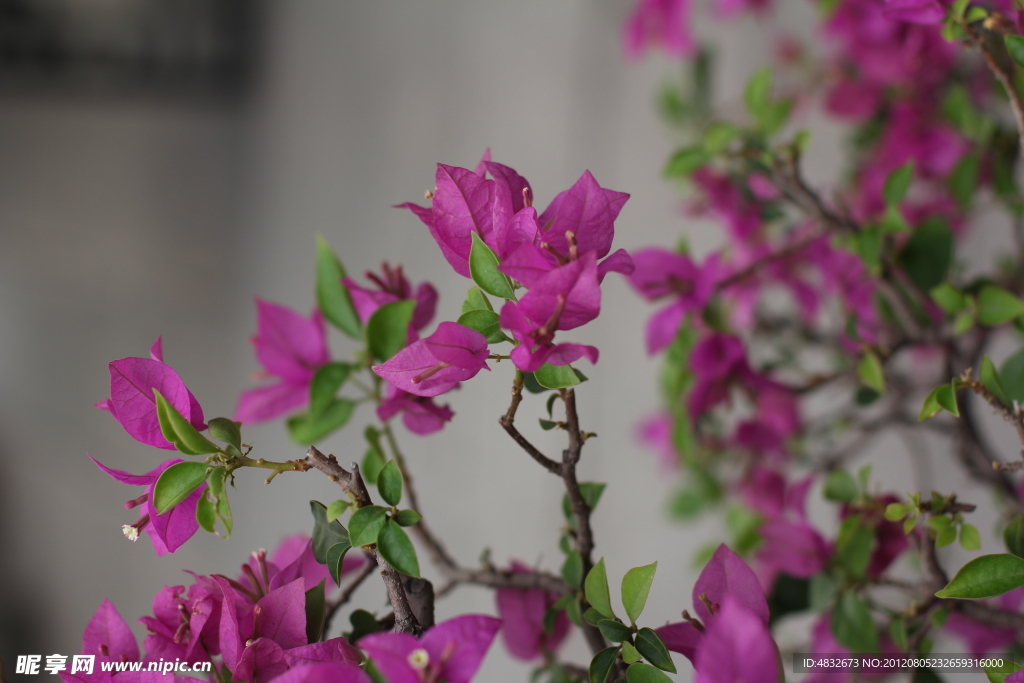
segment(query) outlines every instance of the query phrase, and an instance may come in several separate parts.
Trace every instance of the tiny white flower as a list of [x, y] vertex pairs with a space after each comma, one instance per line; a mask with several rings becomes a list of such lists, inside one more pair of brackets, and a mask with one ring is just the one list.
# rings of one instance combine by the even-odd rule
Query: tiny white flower
[[129, 525], [123, 525], [122, 528], [124, 534], [129, 540], [134, 542], [138, 540], [139, 535], [139, 531], [135, 526]]
[[411, 651], [406, 661], [415, 669], [420, 670], [425, 669], [429, 663], [429, 654], [425, 649], [419, 648]]

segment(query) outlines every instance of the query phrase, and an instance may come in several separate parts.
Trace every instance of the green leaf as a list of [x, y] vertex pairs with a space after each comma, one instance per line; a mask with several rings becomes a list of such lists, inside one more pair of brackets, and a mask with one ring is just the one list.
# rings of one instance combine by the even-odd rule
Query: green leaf
[[566, 556], [562, 569], [562, 575], [567, 584], [574, 588], [579, 588], [583, 580], [583, 569], [582, 558], [577, 550], [571, 550]]
[[1024, 667], [1011, 660], [1007, 659], [1002, 662], [1003, 666], [984, 667], [987, 678], [990, 683], [1004, 683], [1007, 676], [1020, 670]]
[[181, 453], [188, 455], [202, 455], [214, 453], [219, 451], [218, 447], [197, 431], [157, 389], [153, 389], [161, 431], [166, 439], [172, 443]]
[[611, 618], [615, 616], [610, 603], [610, 596], [604, 560], [602, 559], [593, 567], [587, 575], [584, 583], [585, 595], [588, 602], [604, 616]]
[[377, 309], [369, 319], [366, 326], [366, 337], [368, 349], [372, 356], [383, 362], [388, 360], [400, 351], [406, 345], [409, 325], [416, 305], [415, 300], [402, 300], [386, 304]]
[[340, 585], [344, 557], [348, 551], [352, 547], [350, 543], [346, 542], [340, 542], [331, 546], [328, 550], [326, 556], [326, 564], [336, 585]]
[[600, 619], [596, 625], [604, 637], [610, 641], [617, 643], [628, 640], [631, 636], [632, 632], [629, 627], [616, 620], [610, 619]]
[[596, 627], [600, 621], [605, 620], [604, 616], [594, 608], [590, 607], [584, 612], [583, 617], [584, 621]]
[[900, 650], [904, 652], [908, 650], [908, 637], [905, 620], [901, 617], [897, 617], [890, 623], [889, 634], [893, 642]]
[[225, 530], [224, 538], [229, 538], [233, 528], [232, 516], [226, 490], [227, 470], [223, 467], [212, 468], [207, 476], [208, 489], [206, 495], [210, 497], [211, 501], [215, 506], [215, 511]]
[[857, 367], [858, 376], [863, 383], [880, 394], [885, 394], [885, 384], [884, 371], [881, 363], [878, 357], [874, 352], [868, 351], [862, 357]]
[[[595, 510], [607, 484], [596, 482], [582, 482], [579, 484], [580, 494], [591, 513]], [[563, 494], [562, 503], [562, 508], [565, 519], [570, 522], [570, 527], [575, 528], [575, 521], [568, 496], [567, 494]]]
[[331, 401], [323, 410], [316, 414], [304, 413], [289, 418], [286, 423], [291, 439], [299, 445], [305, 445], [317, 443], [347, 423], [351, 417], [357, 405], [354, 401], [343, 398], [338, 398]]
[[979, 380], [984, 387], [990, 392], [1005, 406], [1009, 407], [1013, 404], [1009, 399], [1001, 383], [999, 374], [994, 365], [988, 356], [984, 356], [982, 360], [979, 376]]
[[964, 309], [968, 304], [967, 299], [961, 292], [948, 283], [944, 282], [931, 290], [930, 294], [932, 298], [939, 306], [942, 310], [948, 314], [954, 314]]
[[498, 258], [486, 243], [482, 240], [476, 231], [472, 233], [472, 245], [469, 260], [469, 266], [472, 279], [485, 292], [504, 299], [512, 299], [514, 295], [511, 280], [504, 274], [499, 271], [500, 262]]
[[227, 418], [218, 417], [211, 419], [208, 423], [208, 430], [211, 436], [217, 439], [233, 446], [240, 451], [242, 447], [241, 440], [240, 427], [241, 423], [233, 421]]
[[328, 551], [334, 546], [341, 543], [346, 543], [350, 544], [348, 531], [336, 520], [328, 522], [327, 517], [327, 507], [318, 501], [311, 500], [310, 505], [312, 514], [314, 518], [314, 528], [312, 534], [312, 549], [315, 560], [321, 564], [327, 564]]
[[486, 295], [477, 287], [471, 287], [468, 292], [462, 306], [460, 313], [463, 314], [476, 310], [483, 310], [493, 312], [493, 307]]
[[200, 526], [207, 532], [214, 533], [215, 529], [216, 513], [214, 503], [209, 499], [208, 495], [204, 493], [197, 502], [196, 515], [196, 519]]
[[364, 436], [369, 446], [361, 465], [361, 474], [366, 482], [375, 485], [380, 472], [383, 468], [386, 462], [380, 442], [380, 431], [371, 425], [364, 430]]
[[342, 515], [349, 508], [349, 501], [343, 500], [335, 500], [327, 507], [326, 514], [326, 522], [332, 522]]
[[1004, 38], [1007, 51], [1013, 60], [1019, 66], [1024, 67], [1024, 36], [1007, 34]]
[[754, 73], [747, 83], [744, 94], [744, 100], [748, 110], [755, 119], [759, 119], [762, 113], [770, 105], [772, 75], [770, 67], [763, 67]]
[[839, 589], [839, 585], [836, 581], [830, 574], [822, 572], [811, 577], [809, 584], [809, 605], [812, 610], [817, 613], [824, 613], [830, 609]]
[[826, 481], [824, 489], [824, 497], [828, 500], [839, 502], [850, 502], [854, 500], [858, 497], [859, 493], [857, 485], [852, 475], [841, 469], [837, 469], [831, 473]]
[[897, 260], [899, 265], [919, 288], [928, 291], [935, 287], [945, 280], [946, 274], [952, 261], [953, 247], [953, 236], [945, 222], [937, 218], [928, 218], [916, 229], [900, 253]]
[[980, 550], [981, 546], [981, 541], [979, 532], [974, 526], [965, 523], [960, 526], [959, 540], [961, 547], [970, 551]]
[[610, 673], [614, 666], [619, 648], [617, 647], [610, 647], [602, 650], [595, 655], [589, 666], [589, 677], [590, 683], [606, 683]]
[[918, 420], [923, 421], [934, 416], [944, 409], [959, 417], [959, 410], [954, 390], [950, 384], [945, 384], [938, 387], [928, 394], [924, 402]]
[[914, 162], [911, 160], [892, 172], [885, 181], [883, 192], [883, 196], [887, 205], [894, 206], [900, 204], [905, 197], [912, 181], [914, 173]]
[[672, 679], [657, 668], [649, 664], [643, 663], [635, 663], [630, 665], [626, 672], [626, 676], [628, 683], [672, 683]]
[[389, 504], [395, 506], [400, 502], [403, 490], [403, 480], [401, 472], [396, 461], [392, 460], [387, 462], [379, 474], [377, 481], [378, 490], [382, 498]]
[[704, 149], [711, 155], [717, 155], [727, 148], [730, 143], [735, 139], [740, 136], [741, 132], [739, 128], [727, 122], [713, 122], [705, 129], [702, 141]]
[[545, 431], [549, 431], [553, 429], [558, 426], [557, 422], [550, 420], [546, 420], [541, 418], [539, 421], [539, 426]]
[[997, 287], [989, 285], [984, 287], [978, 295], [978, 321], [983, 325], [991, 327], [1005, 323], [1024, 314], [1024, 301], [1009, 292]]
[[950, 518], [943, 515], [930, 517], [927, 521], [928, 526], [935, 532], [936, 541], [936, 547], [944, 547], [949, 545], [955, 541], [957, 537], [956, 527], [952, 526], [952, 522]]
[[627, 664], [631, 664], [635, 662], [640, 661], [642, 657], [635, 647], [627, 641], [621, 642], [623, 661]]
[[1024, 349], [1021, 350], [1012, 355], [1004, 361], [999, 371], [1000, 382], [1009, 400], [1024, 403]]
[[856, 577], [862, 576], [866, 570], [870, 560], [874, 536], [874, 529], [862, 523], [862, 518], [859, 514], [848, 517], [841, 523], [836, 545], [836, 554], [839, 566], [851, 576]]
[[377, 546], [378, 550], [385, 560], [401, 573], [413, 577], [418, 578], [420, 574], [419, 566], [414, 547], [404, 530], [396, 521], [388, 519], [377, 539]]
[[976, 154], [968, 154], [959, 160], [947, 179], [947, 185], [953, 198], [961, 208], [966, 208], [970, 203], [978, 186], [980, 159]]
[[621, 595], [624, 608], [629, 619], [635, 624], [645, 606], [657, 567], [657, 561], [649, 565], [633, 568], [627, 571], [622, 580], [621, 589]]
[[703, 146], [698, 146], [680, 149], [670, 158], [663, 171], [663, 176], [667, 178], [683, 178], [688, 176], [711, 160], [711, 156]]
[[770, 103], [760, 112], [762, 113], [757, 118], [758, 127], [765, 136], [770, 136], [783, 127], [787, 120], [791, 111], [793, 102], [790, 98]]
[[1018, 514], [1013, 517], [1004, 530], [1003, 535], [1004, 544], [1009, 552], [1018, 557], [1024, 558], [1024, 516]]
[[898, 503], [892, 503], [887, 505], [885, 512], [885, 519], [892, 522], [897, 522], [903, 520], [909, 513], [911, 509], [909, 505]]
[[673, 673], [678, 672], [664, 643], [653, 629], [645, 627], [638, 630], [635, 640], [635, 646], [637, 650], [646, 660], [659, 669]]
[[394, 518], [397, 523], [403, 527], [407, 527], [415, 525], [422, 519], [422, 515], [416, 511], [411, 509], [404, 509], [406, 510], [401, 510], [396, 514]]
[[458, 319], [457, 322], [478, 332], [484, 336], [489, 343], [496, 343], [506, 340], [505, 336], [501, 331], [500, 321], [498, 314], [492, 311], [484, 310], [473, 310], [462, 314]]
[[872, 273], [877, 275], [880, 271], [880, 257], [882, 246], [882, 232], [880, 228], [876, 227], [869, 227], [862, 230], [853, 236], [853, 248], [860, 257], [866, 268]]
[[945, 588], [935, 593], [939, 598], [981, 599], [1001, 595], [1024, 585], [1024, 559], [1011, 554], [990, 554], [976, 558], [963, 566]]
[[550, 389], [568, 388], [579, 384], [582, 382], [570, 366], [555, 366], [548, 363], [546, 363], [534, 373], [534, 377], [541, 386]]
[[326, 614], [325, 589], [326, 579], [322, 579], [320, 583], [305, 592], [306, 635], [308, 643], [316, 643], [320, 641]]
[[844, 591], [840, 595], [832, 614], [831, 621], [831, 629], [834, 636], [839, 643], [855, 653], [874, 653], [879, 651], [879, 643], [877, 631], [870, 610], [858, 594], [851, 591]]
[[333, 325], [351, 338], [358, 340], [362, 338], [362, 325], [353, 305], [348, 289], [341, 281], [346, 275], [343, 267], [322, 237], [317, 236], [316, 295], [318, 305], [325, 318]]
[[375, 505], [363, 506], [355, 511], [349, 522], [349, 536], [351, 544], [355, 547], [361, 547], [375, 543], [380, 532], [386, 522], [386, 512], [384, 508]]
[[206, 480], [209, 468], [206, 463], [192, 462], [180, 462], [169, 467], [160, 474], [154, 488], [152, 504], [158, 514], [163, 514], [179, 504], [195, 491]]
[[350, 364], [338, 362], [331, 362], [318, 369], [310, 385], [310, 402], [309, 413], [314, 415], [319, 413], [328, 407], [336, 393], [348, 378], [352, 369]]

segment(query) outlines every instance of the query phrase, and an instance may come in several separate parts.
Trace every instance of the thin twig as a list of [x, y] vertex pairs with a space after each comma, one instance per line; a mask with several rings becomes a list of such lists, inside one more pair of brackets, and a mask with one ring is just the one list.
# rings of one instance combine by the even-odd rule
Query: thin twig
[[1002, 86], [1009, 100], [1011, 109], [1018, 129], [1018, 136], [1019, 154], [1024, 157], [1024, 103], [1021, 98], [1013, 83], [1013, 77], [1011, 73], [996, 61], [995, 57], [987, 47], [985, 43], [985, 37], [980, 31], [965, 22], [963, 25], [970, 39], [971, 44], [982, 56], [988, 68]]
[[499, 419], [499, 423], [514, 441], [539, 464], [553, 474], [562, 476], [562, 465], [548, 457], [541, 452], [521, 434], [514, 424], [515, 415], [522, 398], [523, 380], [523, 373], [517, 369], [512, 391], [512, 397], [510, 405], [505, 414]]

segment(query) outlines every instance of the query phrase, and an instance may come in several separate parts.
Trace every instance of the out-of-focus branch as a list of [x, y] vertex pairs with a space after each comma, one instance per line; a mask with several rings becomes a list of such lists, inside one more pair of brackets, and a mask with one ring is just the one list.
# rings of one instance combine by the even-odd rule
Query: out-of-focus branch
[[1024, 157], [1024, 102], [1014, 85], [1013, 74], [998, 62], [986, 43], [986, 36], [976, 28], [965, 22], [964, 28], [969, 38], [969, 42], [982, 56], [989, 70], [1002, 86], [1008, 98], [1018, 131], [1019, 154]]

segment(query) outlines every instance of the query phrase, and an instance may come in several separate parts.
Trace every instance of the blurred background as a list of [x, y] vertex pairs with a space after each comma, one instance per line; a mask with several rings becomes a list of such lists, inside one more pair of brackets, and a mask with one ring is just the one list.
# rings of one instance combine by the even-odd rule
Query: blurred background
[[[253, 385], [254, 295], [307, 312], [312, 308], [314, 236], [322, 232], [354, 276], [385, 261], [403, 264], [412, 281], [431, 280], [442, 294], [436, 321], [455, 318], [469, 282], [450, 271], [422, 223], [390, 205], [420, 199], [433, 184], [434, 162], [473, 167], [486, 149], [530, 179], [541, 207], [589, 168], [604, 186], [633, 194], [617, 224], [616, 247], [674, 244], [684, 231], [698, 254], [719, 244], [718, 227], [684, 217], [677, 191], [659, 177], [673, 140], [653, 106], [658, 85], [682, 68], [661, 57], [628, 64], [619, 48], [619, 25], [630, 4], [624, 0], [375, 2], [198, 0], [1, 0], [0, 13], [0, 653], [10, 682], [15, 654], [78, 653], [83, 627], [106, 596], [130, 624], [148, 612], [159, 587], [190, 582], [181, 569], [233, 575], [251, 551], [312, 527], [307, 499], [334, 500], [337, 488], [317, 473], [282, 475], [266, 489], [258, 472], [242, 471], [232, 502], [237, 531], [228, 542], [201, 532], [174, 555], [156, 558], [148, 539], [129, 544], [120, 528], [136, 518], [120, 504], [138, 494], [97, 471], [86, 452], [113, 467], [145, 473], [167, 455], [137, 443], [93, 404], [109, 395], [108, 361], [145, 354], [155, 338], [163, 334], [166, 361], [178, 371], [211, 417], [232, 414], [239, 392]], [[572, 337], [600, 347], [603, 357], [578, 392], [583, 427], [600, 435], [586, 446], [581, 478], [612, 483], [595, 515], [598, 557], [607, 553], [613, 583], [631, 566], [660, 561], [646, 620], [663, 624], [689, 605], [695, 550], [721, 537], [720, 521], [681, 525], [665, 513], [676, 482], [635, 439], [637, 424], [657, 407], [656, 366], [641, 350], [646, 308], [615, 275], [605, 285], [602, 317]], [[398, 430], [432, 525], [463, 564], [472, 565], [486, 546], [500, 565], [514, 558], [558, 570], [561, 486], [514, 446], [496, 424], [507, 403], [510, 368], [500, 364], [447, 398], [458, 415], [443, 432], [423, 439]], [[724, 28], [698, 18], [698, 26], [721, 38], [715, 78], [719, 103], [736, 102], [747, 75], [770, 55], [769, 33], [750, 18]], [[841, 139], [812, 118], [803, 122], [816, 130], [808, 175], [818, 183], [833, 176]], [[277, 460], [302, 456], [279, 423], [244, 430], [259, 456]], [[481, 588], [462, 588], [438, 604], [438, 620], [468, 611], [494, 612], [493, 594]], [[344, 463], [362, 457], [361, 426], [373, 417], [365, 407], [347, 428], [321, 445]], [[525, 681], [529, 670], [495, 646], [478, 680]], [[533, 426], [544, 401], [530, 396], [518, 412], [530, 438], [554, 453], [560, 439]], [[772, 21], [797, 31], [813, 25], [812, 7], [794, 2]], [[369, 609], [383, 608], [384, 591], [367, 581], [354, 603]], [[347, 341], [331, 337], [335, 357], [351, 353]], [[575, 635], [568, 658], [584, 659], [582, 639]]]

